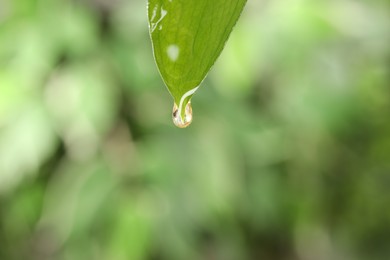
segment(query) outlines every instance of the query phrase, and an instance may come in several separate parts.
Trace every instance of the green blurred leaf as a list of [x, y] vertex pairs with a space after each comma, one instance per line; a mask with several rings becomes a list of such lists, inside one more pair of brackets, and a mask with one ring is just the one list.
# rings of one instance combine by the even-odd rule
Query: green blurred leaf
[[164, 81], [173, 97], [176, 104], [179, 105], [181, 101], [185, 104], [189, 101], [196, 89], [202, 81], [220, 54], [229, 36], [245, 5], [246, 0], [216, 0], [212, 1], [206, 0], [149, 0], [148, 12], [151, 38], [153, 45], [156, 62]]

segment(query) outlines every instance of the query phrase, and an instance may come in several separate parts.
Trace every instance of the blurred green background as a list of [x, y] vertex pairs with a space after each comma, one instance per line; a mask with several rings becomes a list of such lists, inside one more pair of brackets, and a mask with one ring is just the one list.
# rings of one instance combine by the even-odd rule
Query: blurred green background
[[187, 260], [321, 260], [390, 259], [390, 3], [386, 0], [292, 0], [288, 1], [250, 0], [222, 55], [193, 99], [194, 123], [186, 130], [178, 129], [171, 122], [172, 99], [162, 82], [153, 59], [146, 17], [146, 0], [0, 0], [0, 260], [18, 259]]

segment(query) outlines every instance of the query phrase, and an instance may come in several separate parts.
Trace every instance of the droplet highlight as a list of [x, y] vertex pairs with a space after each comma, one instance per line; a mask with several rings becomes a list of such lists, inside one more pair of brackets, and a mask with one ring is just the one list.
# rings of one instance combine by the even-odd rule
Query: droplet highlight
[[188, 102], [184, 109], [184, 111], [179, 111], [179, 107], [178, 107], [175, 102], [173, 109], [172, 118], [175, 125], [180, 128], [184, 128], [188, 127], [191, 123], [193, 118], [191, 102]]

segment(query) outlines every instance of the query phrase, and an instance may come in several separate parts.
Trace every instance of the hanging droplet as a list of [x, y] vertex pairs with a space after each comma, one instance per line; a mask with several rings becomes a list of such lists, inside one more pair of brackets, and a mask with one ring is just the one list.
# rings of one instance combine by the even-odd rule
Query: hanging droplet
[[179, 111], [179, 107], [175, 104], [177, 103], [174, 104], [172, 118], [175, 125], [180, 128], [185, 128], [189, 126], [191, 124], [193, 116], [192, 115], [192, 111], [191, 102], [188, 102], [186, 106], [184, 111]]

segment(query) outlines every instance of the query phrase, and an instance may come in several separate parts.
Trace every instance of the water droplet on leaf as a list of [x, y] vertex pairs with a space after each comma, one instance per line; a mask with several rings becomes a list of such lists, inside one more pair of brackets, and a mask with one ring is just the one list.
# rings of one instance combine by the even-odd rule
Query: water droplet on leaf
[[178, 46], [174, 44], [170, 45], [169, 45], [167, 49], [167, 53], [170, 60], [174, 62], [177, 61], [177, 60], [179, 56], [180, 50]]
[[175, 105], [173, 113], [173, 120], [176, 126], [183, 128], [187, 127], [192, 121], [192, 110], [189, 101], [219, 56], [225, 45], [234, 26], [239, 18], [247, 0], [170, 0], [148, 0], [148, 15], [150, 35], [152, 41], [154, 56], [157, 65], [164, 82], [177, 105]]
[[185, 128], [189, 126], [191, 124], [193, 116], [192, 115], [192, 111], [191, 102], [188, 102], [186, 106], [181, 108], [176, 105], [176, 103], [174, 104], [172, 118], [175, 125], [180, 128]]

